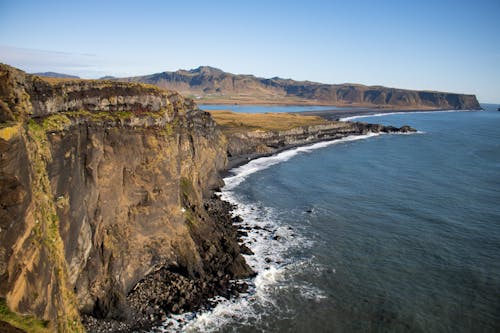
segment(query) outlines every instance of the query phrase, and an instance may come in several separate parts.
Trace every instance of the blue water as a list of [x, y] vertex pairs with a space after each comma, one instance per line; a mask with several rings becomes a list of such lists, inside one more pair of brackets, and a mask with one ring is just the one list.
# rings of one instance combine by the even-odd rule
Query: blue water
[[311, 106], [303, 105], [305, 106], [282, 105], [235, 105], [237, 104], [229, 105], [209, 105], [199, 104], [200, 109], [207, 111], [214, 110], [230, 110], [234, 112], [249, 113], [264, 113], [269, 112], [273, 113], [290, 112], [320, 111], [329, 110], [338, 110], [353, 109], [351, 108], [345, 108], [333, 106]]
[[278, 332], [500, 332], [500, 115], [495, 106], [489, 105], [486, 111], [470, 112], [409, 114], [363, 118], [367, 121], [400, 126], [407, 123], [422, 132], [410, 135], [379, 135], [360, 140], [317, 145], [311, 148], [303, 148], [255, 161], [234, 171], [235, 176], [227, 178], [223, 197], [238, 205], [238, 212], [245, 220], [241, 226], [251, 228], [245, 242], [256, 254], [246, 258], [259, 274], [251, 283], [251, 292], [237, 299], [223, 302], [211, 312], [200, 315], [184, 328], [189, 331], [253, 332], [257, 331]]

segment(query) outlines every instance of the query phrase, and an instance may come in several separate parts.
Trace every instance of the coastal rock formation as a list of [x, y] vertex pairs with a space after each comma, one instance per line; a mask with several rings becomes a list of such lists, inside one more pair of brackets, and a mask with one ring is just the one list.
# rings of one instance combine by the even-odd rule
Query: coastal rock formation
[[265, 131], [248, 124], [228, 121], [225, 126], [218, 127], [209, 113], [199, 110], [195, 103], [174, 92], [143, 84], [106, 81], [41, 79], [5, 65], [0, 65], [0, 307], [0, 327], [11, 327], [3, 321], [5, 312], [27, 314], [49, 322], [48, 331], [71, 332], [129, 331], [157, 323], [170, 314], [198, 308], [215, 295], [230, 295], [245, 291], [245, 285], [233, 281], [253, 274], [240, 252], [249, 252], [237, 243], [238, 234], [230, 214], [232, 207], [213, 194], [222, 184], [220, 173], [227, 168], [228, 156], [232, 165], [255, 157], [299, 145], [371, 132], [412, 132], [411, 127], [398, 128], [360, 123], [331, 122], [315, 117], [274, 117], [273, 121], [284, 125], [279, 119], [286, 119], [286, 126]]
[[228, 139], [228, 149], [229, 165], [233, 167], [254, 158], [261, 156], [267, 156], [288, 148], [324, 141], [340, 139], [350, 135], [363, 135], [369, 133], [411, 133], [417, 131], [409, 126], [404, 126], [400, 128], [375, 124], [371, 124], [359, 122], [349, 122], [331, 121], [324, 124], [303, 126], [281, 131], [266, 131], [258, 130], [243, 132], [225, 132]]
[[212, 103], [289, 103], [318, 104], [344, 106], [357, 106], [383, 108], [418, 109], [481, 109], [475, 95], [458, 94], [445, 92], [409, 90], [376, 86], [368, 86], [357, 84], [325, 84], [306, 81], [297, 81], [275, 77], [269, 79], [256, 77], [252, 75], [235, 75], [212, 67], [202, 66], [192, 70], [179, 70], [175, 72], [165, 72], [142, 76], [118, 79], [122, 81], [147, 83], [178, 91], [184, 95], [193, 95], [205, 102]]
[[[0, 294], [11, 310], [50, 321], [49, 327], [60, 332], [83, 331], [81, 316], [85, 316], [88, 330], [101, 330], [95, 318], [121, 321], [123, 330], [157, 321], [166, 313], [187, 309], [210, 296], [230, 290], [230, 279], [247, 276], [252, 273], [241, 255], [236, 233], [228, 214], [229, 208], [212, 195], [212, 190], [221, 185], [220, 171], [226, 167], [227, 142], [208, 113], [199, 110], [192, 101], [172, 92], [145, 85], [100, 81], [64, 81], [52, 84], [6, 65], [0, 65]], [[147, 298], [151, 285], [169, 286], [156, 300]]]

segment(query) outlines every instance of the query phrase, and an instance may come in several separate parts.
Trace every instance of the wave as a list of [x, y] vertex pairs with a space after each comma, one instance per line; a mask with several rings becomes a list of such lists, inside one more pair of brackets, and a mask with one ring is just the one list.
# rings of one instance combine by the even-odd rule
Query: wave
[[250, 327], [259, 322], [266, 313], [275, 313], [280, 311], [280, 307], [276, 302], [276, 294], [288, 289], [302, 299], [320, 301], [326, 297], [325, 293], [316, 287], [306, 283], [290, 284], [291, 277], [298, 274], [315, 272], [322, 273], [323, 267], [314, 267], [313, 261], [291, 255], [293, 251], [314, 246], [314, 241], [301, 235], [300, 231], [281, 221], [279, 213], [259, 202], [253, 202], [246, 198], [244, 194], [234, 189], [250, 175], [279, 163], [287, 161], [299, 154], [311, 152], [331, 145], [365, 139], [380, 135], [384, 133], [367, 133], [369, 134], [348, 136], [341, 139], [316, 143], [308, 146], [303, 146], [284, 151], [275, 155], [256, 159], [244, 165], [230, 170], [231, 176], [224, 178], [225, 185], [220, 191], [221, 199], [235, 205], [234, 215], [243, 217], [243, 221], [234, 223], [238, 228], [247, 232], [246, 236], [241, 237], [242, 243], [250, 249], [254, 254], [244, 256], [248, 264], [257, 274], [254, 278], [245, 280], [249, 287], [248, 291], [230, 299], [219, 297], [210, 300], [214, 307], [206, 310], [170, 316], [155, 332], [215, 332], [227, 325], [246, 325]]
[[364, 135], [354, 135], [335, 140], [321, 142], [306, 146], [303, 146], [284, 151], [275, 155], [260, 158], [253, 160], [246, 164], [230, 170], [233, 175], [224, 179], [225, 185], [224, 190], [231, 190], [237, 186], [242, 182], [250, 175], [256, 172], [266, 169], [271, 166], [279, 163], [284, 162], [301, 153], [308, 153], [314, 150], [323, 148], [331, 145], [360, 140], [369, 138], [380, 135], [382, 133], [371, 133], [371, 132]]
[[365, 115], [360, 115], [341, 118], [338, 120], [343, 121], [350, 121], [356, 119], [371, 117], [378, 117], [390, 115], [411, 114], [419, 114], [440, 113], [461, 112], [473, 112], [478, 110], [439, 110], [437, 111], [410, 111], [394, 112], [380, 113]]

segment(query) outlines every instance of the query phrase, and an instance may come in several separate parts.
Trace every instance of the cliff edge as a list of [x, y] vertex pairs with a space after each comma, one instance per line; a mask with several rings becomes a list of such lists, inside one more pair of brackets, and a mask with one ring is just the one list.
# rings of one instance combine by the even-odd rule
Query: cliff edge
[[[236, 232], [228, 213], [231, 208], [210, 194], [222, 184], [219, 172], [226, 167], [227, 142], [208, 113], [199, 110], [193, 102], [173, 92], [146, 85], [103, 81], [68, 80], [52, 83], [5, 65], [0, 65], [0, 294], [10, 312], [29, 314], [46, 321], [47, 330], [65, 332], [83, 331], [82, 316], [87, 330], [97, 331], [103, 328], [96, 318], [116, 329], [127, 330], [157, 322], [168, 313], [190, 309], [207, 298], [231, 289], [230, 279], [249, 276], [251, 272], [240, 253]], [[150, 295], [155, 287], [155, 299]]]

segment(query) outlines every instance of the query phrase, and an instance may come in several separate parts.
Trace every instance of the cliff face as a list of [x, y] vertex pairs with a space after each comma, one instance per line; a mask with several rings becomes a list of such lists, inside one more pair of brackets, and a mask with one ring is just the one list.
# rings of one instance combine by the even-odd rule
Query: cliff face
[[429, 91], [420, 91], [408, 90], [378, 86], [366, 86], [358, 84], [323, 84], [306, 81], [296, 81], [288, 79], [274, 78], [269, 79], [259, 78], [252, 75], [237, 75], [229, 73], [210, 67], [200, 67], [189, 71], [181, 70], [174, 72], [166, 72], [143, 76], [119, 79], [123, 81], [150, 83], [164, 88], [173, 89], [187, 95], [195, 95], [201, 97], [204, 102], [249, 103], [261, 102], [276, 103], [305, 103], [347, 106], [362, 106], [367, 107], [429, 109], [481, 109], [475, 96], [471, 95]]
[[[226, 141], [209, 115], [178, 94], [143, 85], [98, 81], [69, 81], [53, 85], [5, 65], [0, 65], [0, 295], [12, 310], [50, 320], [53, 328], [62, 331], [81, 331], [80, 314], [86, 314], [102, 318], [115, 318], [130, 322], [140, 320], [140, 312], [150, 315], [152, 310], [142, 303], [135, 308], [127, 297], [138, 283], [159, 271], [167, 271], [170, 281], [177, 279], [190, 281], [191, 298], [210, 296], [201, 286], [213, 284], [212, 290], [227, 288], [230, 278], [250, 275], [250, 270], [239, 253], [235, 230], [224, 216], [219, 216], [208, 208], [214, 205], [206, 201], [212, 189], [222, 185], [218, 174], [226, 165]], [[174, 308], [169, 310], [179, 311], [187, 301]]]
[[413, 128], [406, 126], [399, 128], [375, 124], [371, 124], [356, 122], [341, 122], [334, 121], [319, 125], [301, 126], [287, 130], [277, 131], [262, 131], [258, 130], [236, 133], [226, 133], [228, 140], [228, 147], [229, 165], [234, 166], [256, 157], [269, 155], [294, 146], [299, 146], [323, 141], [339, 139], [351, 135], [361, 135], [369, 133], [405, 133], [416, 132]]

